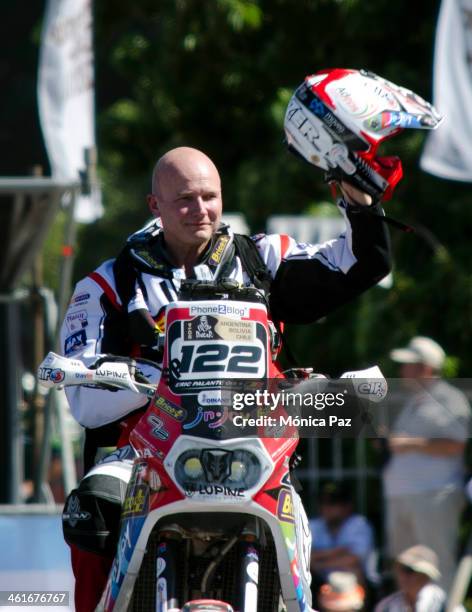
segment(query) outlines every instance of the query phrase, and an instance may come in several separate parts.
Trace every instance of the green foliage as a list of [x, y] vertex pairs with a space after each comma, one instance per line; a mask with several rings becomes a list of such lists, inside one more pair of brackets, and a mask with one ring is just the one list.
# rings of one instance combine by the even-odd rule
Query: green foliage
[[63, 244], [63, 240], [65, 227], [65, 213], [61, 210], [56, 217], [49, 231], [48, 238], [42, 251], [44, 282], [45, 286], [57, 288], [59, 277], [60, 279], [61, 255], [61, 248]]
[[[103, 220], [81, 229], [77, 276], [81, 276], [105, 258], [115, 255], [125, 237], [147, 218], [145, 199], [154, 162], [169, 148], [185, 144], [203, 149], [214, 159], [222, 174], [226, 210], [244, 212], [254, 231], [261, 231], [269, 214], [292, 213], [332, 214], [324, 202], [330, 196], [319, 172], [287, 153], [283, 141], [282, 120], [290, 94], [307, 73], [331, 66], [366, 67], [427, 97], [431, 97], [432, 48], [439, 2], [429, 2], [338, 0], [163, 0], [159, 3], [142, 0], [134, 3], [96, 3], [96, 62], [99, 154], [106, 210]], [[406, 174], [386, 212], [417, 227], [416, 235], [392, 231], [395, 258], [394, 285], [389, 291], [377, 287], [316, 325], [288, 332], [302, 362], [332, 373], [382, 360], [388, 372], [387, 351], [417, 333], [434, 336], [451, 353], [450, 371], [464, 375], [472, 365], [471, 351], [472, 279], [468, 264], [468, 236], [464, 229], [472, 224], [472, 213], [467, 186], [439, 180], [420, 172], [418, 162], [424, 135], [414, 130], [388, 142], [384, 152], [401, 155]]]

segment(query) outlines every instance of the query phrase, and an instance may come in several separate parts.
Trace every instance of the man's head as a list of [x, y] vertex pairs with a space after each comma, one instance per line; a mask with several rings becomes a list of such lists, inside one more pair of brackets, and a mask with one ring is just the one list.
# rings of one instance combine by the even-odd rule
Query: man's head
[[221, 186], [219, 174], [213, 162], [203, 152], [187, 147], [179, 147], [168, 152], [159, 159], [154, 168], [152, 180], [152, 193], [148, 197], [148, 203], [151, 213], [161, 219], [166, 243], [174, 255], [183, 255], [190, 251], [201, 252], [220, 225], [222, 210]]
[[395, 560], [395, 574], [398, 585], [400, 589], [408, 600], [415, 601], [418, 593], [426, 584], [432, 581], [437, 581], [441, 575], [438, 568], [438, 559], [436, 553], [428, 547], [421, 545], [416, 545], [403, 551]]
[[353, 509], [351, 496], [349, 488], [346, 483], [338, 482], [329, 482], [324, 485], [321, 491], [320, 498], [320, 513], [322, 517], [326, 522], [329, 528], [336, 529], [341, 526], [344, 522], [352, 513]]
[[439, 344], [430, 338], [421, 336], [416, 336], [410, 340], [409, 344], [405, 347], [395, 349], [390, 352], [390, 358], [401, 365], [400, 371], [402, 378], [427, 378], [434, 377], [439, 375], [443, 366], [445, 358], [445, 353]]

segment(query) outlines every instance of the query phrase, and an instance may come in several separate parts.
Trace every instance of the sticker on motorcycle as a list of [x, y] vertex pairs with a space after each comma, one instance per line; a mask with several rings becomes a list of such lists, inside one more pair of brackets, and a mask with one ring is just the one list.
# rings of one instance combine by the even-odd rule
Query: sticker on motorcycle
[[38, 379], [46, 381], [50, 380], [57, 384], [61, 383], [65, 378], [65, 371], [59, 368], [54, 368], [40, 367], [39, 370]]
[[127, 495], [123, 505], [122, 516], [124, 519], [132, 516], [142, 516], [147, 515], [149, 503], [149, 490], [146, 484], [138, 484], [130, 490], [129, 494]]
[[219, 485], [200, 485], [196, 484], [188, 487], [185, 491], [186, 497], [202, 496], [217, 497], [221, 496], [227, 499], [240, 498], [244, 498], [246, 489]]
[[216, 429], [225, 423], [228, 418], [228, 411], [227, 407], [222, 410], [206, 410], [202, 407], [198, 406], [195, 418], [191, 421], [183, 425], [183, 430], [189, 430], [195, 428], [202, 423], [207, 424], [209, 429]]
[[265, 365], [263, 357], [263, 346], [261, 342], [247, 343], [224, 342], [218, 341], [210, 343], [187, 341], [177, 338], [170, 347], [170, 356], [171, 372], [175, 378], [186, 380], [194, 379], [196, 374], [199, 379], [210, 378], [223, 373], [244, 378], [256, 378], [262, 376], [265, 372]]
[[169, 323], [168, 330], [165, 361], [169, 374], [169, 387], [175, 394], [194, 394], [213, 389], [222, 389], [228, 381], [236, 379], [259, 379], [267, 377], [268, 361], [268, 339], [266, 327], [258, 321], [237, 319], [215, 314], [203, 314], [184, 320], [175, 320]]
[[221, 316], [217, 317], [206, 315], [201, 315], [183, 323], [184, 327], [184, 340], [219, 340], [252, 342], [254, 339], [254, 324], [250, 321], [244, 321]]
[[282, 488], [279, 493], [277, 505], [277, 516], [281, 522], [295, 523], [294, 513], [293, 502], [291, 492], [287, 489]]
[[155, 398], [153, 402], [155, 407], [164, 412], [179, 422], [185, 421], [187, 415], [187, 411], [183, 408], [172, 403], [163, 397], [158, 395]]

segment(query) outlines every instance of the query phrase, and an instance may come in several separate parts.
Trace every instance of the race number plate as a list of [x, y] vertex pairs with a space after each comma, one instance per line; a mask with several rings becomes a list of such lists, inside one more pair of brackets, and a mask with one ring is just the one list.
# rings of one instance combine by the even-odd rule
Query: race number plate
[[220, 389], [225, 386], [225, 382], [234, 379], [264, 379], [267, 375], [267, 344], [268, 340], [266, 311], [263, 307], [239, 302], [193, 302], [182, 308], [180, 304], [174, 308], [170, 306], [167, 315], [167, 359], [170, 389], [177, 394], [197, 393], [203, 390]]

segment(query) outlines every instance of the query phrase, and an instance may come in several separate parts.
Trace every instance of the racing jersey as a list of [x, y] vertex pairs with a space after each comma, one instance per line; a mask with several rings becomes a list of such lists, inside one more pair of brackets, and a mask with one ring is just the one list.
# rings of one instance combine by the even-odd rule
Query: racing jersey
[[[302, 323], [313, 322], [350, 300], [386, 276], [390, 269], [390, 246], [388, 232], [380, 217], [383, 213], [379, 206], [372, 207], [368, 215], [358, 207], [352, 207], [341, 201], [337, 204], [346, 221], [346, 231], [337, 238], [321, 244], [298, 243], [288, 235], [260, 234], [252, 238], [272, 278], [269, 297], [270, 315], [278, 321]], [[184, 269], [172, 267], [162, 248], [158, 257], [146, 262], [137, 273], [131, 292], [124, 304], [117, 286], [116, 259], [107, 260], [88, 276], [77, 283], [70, 301], [61, 330], [61, 346], [65, 356], [81, 360], [89, 367], [101, 355], [109, 353], [116, 355], [141, 355], [155, 360], [157, 353], [153, 354], [151, 330], [159, 324], [167, 304], [178, 299], [178, 293], [181, 282], [186, 277]], [[83, 426], [93, 429], [118, 421], [147, 404], [147, 398], [126, 390], [112, 391], [76, 386], [65, 389], [73, 416]], [[195, 277], [209, 279], [216, 275], [222, 248], [220, 243], [214, 241], [194, 270]], [[251, 281], [236, 251], [226, 265], [224, 277], [233, 279], [242, 284], [249, 284]], [[144, 375], [155, 384], [159, 381], [160, 370], [144, 363], [141, 368]], [[232, 234], [230, 227], [223, 231], [225, 247], [231, 244]], [[164, 244], [162, 230], [157, 230], [156, 240]], [[138, 258], [149, 259], [141, 252]]]

